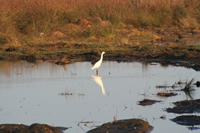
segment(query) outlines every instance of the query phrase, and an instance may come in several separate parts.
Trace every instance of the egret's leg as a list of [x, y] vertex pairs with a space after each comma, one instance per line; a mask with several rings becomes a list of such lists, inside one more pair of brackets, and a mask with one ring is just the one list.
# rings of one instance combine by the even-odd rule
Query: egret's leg
[[98, 77], [98, 69], [96, 69], [96, 74]]

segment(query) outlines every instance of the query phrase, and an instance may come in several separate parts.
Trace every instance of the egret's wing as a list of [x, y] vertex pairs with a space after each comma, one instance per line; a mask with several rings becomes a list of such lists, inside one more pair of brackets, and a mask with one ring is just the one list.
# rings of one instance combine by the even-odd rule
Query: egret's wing
[[98, 68], [100, 65], [100, 61], [96, 62], [92, 68], [91, 67], [92, 70]]

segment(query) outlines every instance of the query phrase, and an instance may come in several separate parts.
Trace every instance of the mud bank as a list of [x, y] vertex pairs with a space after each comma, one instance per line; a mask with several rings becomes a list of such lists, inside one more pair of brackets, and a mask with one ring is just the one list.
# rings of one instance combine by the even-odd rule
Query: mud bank
[[[200, 71], [200, 50], [194, 48], [189, 46], [167, 46], [151, 45], [135, 46], [137, 45], [131, 46], [120, 46], [114, 48], [110, 46], [106, 46], [98, 47], [99, 51], [86, 45], [80, 44], [57, 43], [52, 46], [51, 45], [39, 46], [33, 48], [38, 50], [38, 54], [21, 54], [17, 53], [17, 49], [12, 50], [4, 51], [2, 55], [0, 55], [0, 59], [5, 60], [26, 60], [29, 62], [34, 62], [37, 60], [48, 60], [54, 63], [62, 65], [67, 64], [78, 61], [89, 61], [94, 62], [100, 58], [101, 51], [105, 51], [104, 60], [113, 61], [124, 62], [140, 61], [149, 63], [156, 62], [160, 63], [164, 66], [169, 65], [182, 66], [194, 69], [195, 70]], [[28, 47], [24, 50], [28, 49], [32, 49], [31, 47], [27, 46]], [[59, 49], [56, 49], [56, 46], [59, 46]], [[56, 50], [53, 50], [54, 46]]]
[[[112, 133], [125, 133], [129, 132], [133, 133], [144, 132], [151, 132], [153, 129], [153, 127], [147, 122], [143, 120], [139, 119], [126, 119], [128, 120], [123, 120], [115, 121], [111, 123], [106, 123], [99, 127], [95, 129], [88, 131], [88, 133], [103, 133], [107, 132]], [[29, 126], [21, 124], [1, 124], [0, 127], [0, 133], [61, 133], [64, 131], [68, 129], [69, 128], [63, 127], [55, 127], [44, 124], [40, 124], [36, 123]]]
[[196, 99], [198, 100], [187, 100], [175, 102], [173, 104], [176, 106], [172, 108], [168, 108], [165, 110], [169, 113], [180, 113], [178, 114], [185, 113], [200, 113], [200, 99]]
[[108, 133], [106, 132], [113, 133], [125, 133], [129, 132], [133, 133], [146, 132], [151, 132], [153, 129], [153, 127], [147, 122], [143, 120], [139, 119], [129, 119], [125, 120], [121, 120], [110, 123], [106, 123], [95, 129], [88, 131], [88, 133]]
[[145, 106], [152, 105], [156, 103], [160, 102], [162, 101], [153, 100], [149, 99], [145, 99], [143, 100], [138, 102], [138, 105]]
[[190, 115], [183, 115], [181, 116], [177, 116], [176, 118], [172, 119], [171, 120], [176, 123], [182, 125], [189, 126], [200, 125], [200, 116]]
[[33, 124], [29, 126], [21, 124], [1, 124], [0, 127], [0, 133], [61, 133], [65, 130], [69, 128], [63, 127], [55, 127], [44, 124], [40, 124], [36, 123], [34, 124]]

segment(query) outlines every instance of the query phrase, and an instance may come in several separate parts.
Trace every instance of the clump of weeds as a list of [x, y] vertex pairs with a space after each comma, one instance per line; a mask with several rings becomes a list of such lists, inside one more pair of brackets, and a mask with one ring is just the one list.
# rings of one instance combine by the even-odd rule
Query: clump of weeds
[[187, 92], [194, 91], [193, 84], [194, 82], [194, 78], [192, 79], [188, 82], [187, 80], [185, 86], [182, 90], [182, 91]]

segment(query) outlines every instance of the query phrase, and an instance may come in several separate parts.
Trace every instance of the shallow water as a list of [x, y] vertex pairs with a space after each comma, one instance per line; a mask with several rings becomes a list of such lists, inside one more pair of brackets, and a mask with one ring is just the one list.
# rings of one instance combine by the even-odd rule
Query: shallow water
[[[157, 92], [162, 92], [167, 90], [155, 88], [158, 85], [172, 85], [176, 82], [190, 80], [195, 77], [195, 81], [200, 80], [200, 72], [188, 68], [171, 66], [162, 66], [157, 63], [150, 64], [137, 62], [123, 63], [112, 62], [104, 61], [99, 70], [99, 77], [95, 76], [95, 71], [91, 71], [92, 64], [89, 62], [79, 62], [63, 66], [47, 62], [38, 61], [35, 63], [28, 63], [24, 61], [11, 62], [7, 61], [0, 61], [0, 123], [21, 123], [29, 125], [35, 123], [42, 123], [56, 126], [73, 127], [65, 131], [67, 132], [82, 133], [89, 131], [94, 126], [98, 126], [104, 123], [113, 121], [115, 116], [118, 120], [123, 119], [140, 118], [148, 121], [150, 125], [154, 126], [153, 133], [167, 132], [191, 132], [186, 126], [178, 125], [169, 120], [179, 115], [178, 114], [168, 113], [163, 110], [168, 107], [174, 107], [171, 103], [180, 100], [191, 99], [183, 92], [178, 92], [178, 96], [166, 98], [161, 98], [156, 96]], [[146, 98], [157, 100], [163, 101], [150, 106], [142, 106], [138, 105], [138, 101], [142, 100]], [[200, 95], [200, 91], [196, 88], [193, 98], [198, 99]], [[166, 120], [163, 120], [158, 117], [166, 114]], [[93, 121], [92, 123], [85, 125], [84, 124], [89, 121]], [[61, 95], [66, 92], [69, 95]], [[199, 130], [194, 130], [193, 132], [199, 132]]]

